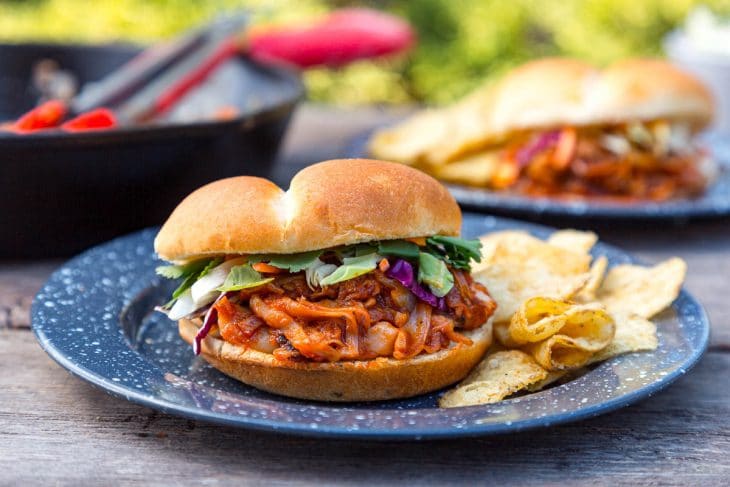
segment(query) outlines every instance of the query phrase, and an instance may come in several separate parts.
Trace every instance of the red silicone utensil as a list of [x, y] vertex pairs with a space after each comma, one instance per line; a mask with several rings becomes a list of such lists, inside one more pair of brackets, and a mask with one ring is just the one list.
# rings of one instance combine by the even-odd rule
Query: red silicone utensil
[[408, 23], [394, 16], [369, 9], [345, 9], [336, 11], [317, 23], [304, 28], [286, 28], [250, 33], [240, 43], [230, 39], [224, 41], [193, 69], [176, 78], [150, 106], [150, 111], [133, 118], [148, 119], [158, 116], [174, 106], [188, 91], [202, 82], [218, 66], [234, 55], [243, 53], [263, 63], [275, 63], [292, 65], [301, 69], [324, 65], [334, 67], [344, 65], [358, 59], [378, 57], [405, 51], [413, 45], [416, 37]]
[[114, 114], [111, 110], [104, 108], [100, 108], [82, 114], [62, 124], [60, 129], [72, 132], [77, 132], [93, 130], [99, 130], [113, 128], [118, 124]]
[[14, 122], [9, 128], [18, 132], [28, 132], [56, 127], [63, 119], [67, 112], [67, 106], [61, 101], [55, 99], [45, 102], [26, 113]]
[[307, 68], [322, 65], [337, 67], [359, 59], [375, 57], [402, 52], [411, 47], [415, 41], [415, 35], [409, 24], [398, 17], [368, 9], [345, 9], [334, 12], [318, 23], [307, 27], [295, 29], [285, 28], [253, 33], [248, 37], [247, 46], [248, 54], [255, 59], [265, 62], [285, 62], [301, 68]]

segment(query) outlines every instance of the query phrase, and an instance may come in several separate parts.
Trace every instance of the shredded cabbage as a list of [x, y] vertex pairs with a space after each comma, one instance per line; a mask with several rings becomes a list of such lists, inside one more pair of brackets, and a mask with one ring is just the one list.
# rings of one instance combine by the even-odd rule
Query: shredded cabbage
[[408, 261], [401, 259], [396, 259], [390, 266], [385, 275], [398, 281], [407, 288], [419, 299], [435, 308], [442, 310], [446, 309], [444, 298], [439, 298], [418, 284], [414, 277], [415, 275], [413, 266]]
[[438, 297], [443, 297], [454, 287], [454, 280], [453, 276], [443, 261], [428, 253], [420, 252], [419, 255], [418, 281], [427, 285], [433, 294]]
[[343, 259], [343, 264], [337, 267], [337, 269], [320, 281], [320, 286], [326, 286], [349, 280], [372, 271], [377, 267], [377, 263], [383, 258], [374, 252], [356, 257], [347, 257]]
[[267, 278], [263, 278], [261, 274], [253, 269], [249, 263], [244, 265], [234, 266], [230, 271], [223, 284], [223, 285], [216, 289], [221, 292], [234, 291], [256, 287], [267, 283], [273, 281], [273, 277]]

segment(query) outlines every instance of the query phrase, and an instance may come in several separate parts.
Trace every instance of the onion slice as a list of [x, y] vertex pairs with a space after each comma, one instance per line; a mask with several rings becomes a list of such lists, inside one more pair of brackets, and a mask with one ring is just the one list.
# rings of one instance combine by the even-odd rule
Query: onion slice
[[206, 304], [214, 300], [218, 293], [216, 289], [223, 285], [233, 266], [244, 264], [248, 261], [246, 257], [227, 260], [212, 269], [205, 275], [196, 281], [191, 287], [192, 299], [197, 305]]

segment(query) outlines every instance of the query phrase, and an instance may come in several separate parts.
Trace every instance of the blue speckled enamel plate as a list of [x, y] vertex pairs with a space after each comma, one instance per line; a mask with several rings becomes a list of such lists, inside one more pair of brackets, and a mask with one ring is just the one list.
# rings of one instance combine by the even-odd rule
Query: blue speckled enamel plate
[[[703, 309], [693, 297], [683, 291], [673, 306], [658, 319], [660, 344], [656, 352], [631, 354], [607, 361], [581, 377], [561, 386], [495, 404], [442, 410], [436, 407], [439, 392], [406, 400], [361, 404], [330, 404], [293, 400], [258, 391], [223, 375], [192, 354], [191, 348], [178, 337], [176, 324], [152, 309], [165, 301], [171, 289], [155, 275], [154, 268], [158, 263], [151, 246], [156, 230], [150, 229], [111, 241], [81, 254], [56, 271], [38, 294], [32, 307], [32, 324], [40, 344], [52, 358], [69, 371], [116, 396], [172, 414], [239, 427], [269, 430], [305, 435], [398, 439], [413, 439], [494, 434], [539, 427], [595, 416], [638, 401], [669, 385], [696, 363], [707, 347], [709, 324]], [[505, 219], [465, 215], [464, 234], [471, 237], [499, 229], [526, 229], [543, 238], [552, 229]], [[594, 253], [607, 255], [613, 265], [632, 260], [627, 254], [611, 246], [598, 243]]]
[[[532, 198], [521, 195], [454, 184], [445, 184], [457, 201], [466, 209], [508, 216], [525, 217], [565, 217], [577, 220], [583, 219], [620, 220], [632, 221], [643, 220], [675, 220], [681, 222], [691, 219], [725, 217], [730, 216], [730, 138], [715, 133], [705, 134], [703, 139], [721, 168], [718, 177], [703, 195], [697, 198], [658, 202], [620, 203], [581, 199]], [[359, 135], [352, 140], [345, 152], [346, 157], [365, 157], [367, 153], [367, 142], [372, 132], [368, 132]]]

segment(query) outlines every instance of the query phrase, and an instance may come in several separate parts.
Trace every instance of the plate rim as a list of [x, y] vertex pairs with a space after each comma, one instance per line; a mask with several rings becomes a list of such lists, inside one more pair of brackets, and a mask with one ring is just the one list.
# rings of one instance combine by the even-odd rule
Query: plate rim
[[[701, 327], [698, 345], [677, 368], [660, 379], [637, 389], [599, 403], [563, 412], [559, 411], [547, 416], [529, 418], [510, 422], [475, 424], [463, 429], [446, 426], [412, 427], [405, 429], [382, 428], [348, 429], [346, 425], [340, 426], [320, 425], [316, 428], [307, 428], [305, 422], [285, 422], [273, 419], [236, 416], [212, 411], [205, 411], [146, 394], [131, 387], [118, 383], [75, 362], [52, 343], [39, 323], [38, 313], [41, 306], [38, 299], [52, 279], [65, 268], [78, 262], [91, 251], [125, 239], [136, 239], [152, 229], [148, 228], [113, 239], [88, 249], [62, 264], [51, 275], [38, 292], [31, 305], [31, 328], [41, 348], [59, 365], [73, 375], [113, 396], [172, 415], [226, 426], [318, 438], [343, 438], [367, 440], [426, 440], [497, 435], [548, 427], [582, 420], [617, 410], [649, 397], [666, 388], [695, 366], [707, 351], [711, 325], [707, 312], [699, 301], [683, 287], [677, 299], [689, 301], [697, 311], [695, 318]], [[543, 232], [555, 230], [548, 226], [501, 217], [490, 217], [508, 225], [516, 224], [522, 227]], [[348, 408], [348, 404], [310, 402], [318, 407], [334, 410]], [[639, 259], [618, 247], [602, 242], [605, 246], [619, 251], [630, 258], [632, 262], [641, 263]], [[466, 217], [485, 219], [483, 215], [465, 213]], [[601, 366], [623, 359], [619, 356], [606, 361]], [[478, 409], [485, 405], [463, 407], [458, 409]], [[436, 408], [414, 408], [409, 410], [433, 410]]]

